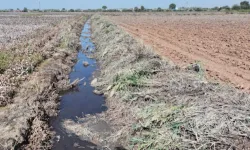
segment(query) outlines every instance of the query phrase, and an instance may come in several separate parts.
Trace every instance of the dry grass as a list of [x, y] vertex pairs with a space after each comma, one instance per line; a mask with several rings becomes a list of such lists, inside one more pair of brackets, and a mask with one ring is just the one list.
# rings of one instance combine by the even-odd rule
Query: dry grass
[[118, 140], [123, 140], [124, 146], [130, 149], [246, 149], [250, 148], [249, 141], [250, 111], [250, 99], [249, 95], [228, 86], [219, 85], [215, 83], [210, 83], [201, 79], [199, 73], [181, 69], [161, 59], [149, 48], [140, 43], [119, 28], [100, 16], [92, 17], [93, 35], [97, 48], [96, 57], [101, 64], [101, 73], [97, 81], [94, 86], [108, 96], [108, 105], [112, 107], [108, 110], [106, 118], [113, 126]]
[[90, 141], [97, 145], [103, 145], [107, 144], [105, 138], [109, 136], [111, 131], [109, 127], [105, 121], [101, 119], [103, 117], [101, 116], [94, 116], [88, 115], [83, 118], [78, 118], [78, 120], [77, 122], [70, 120], [64, 120], [63, 125], [63, 126], [69, 134], [74, 134], [78, 136], [83, 140], [88, 141]]
[[[66, 20], [54, 26], [54, 28], [48, 29], [50, 32], [38, 38], [30, 39], [31, 45], [27, 45], [26, 43], [15, 45], [13, 49], [16, 58], [20, 58], [10, 64], [14, 68], [9, 67], [1, 76], [1, 88], [10, 87], [11, 90], [15, 89], [16, 94], [10, 98], [9, 104], [5, 108], [0, 110], [0, 126], [1, 130], [0, 145], [0, 149], [50, 149], [52, 144], [51, 140], [53, 135], [50, 130], [48, 123], [49, 118], [57, 114], [58, 99], [60, 90], [69, 86], [69, 82], [68, 75], [71, 69], [74, 64], [74, 60], [77, 55], [77, 50], [79, 47], [79, 38], [82, 27], [87, 18], [86, 16], [82, 17], [74, 17], [68, 20]], [[60, 45], [66, 41], [65, 47], [61, 48]], [[16, 80], [21, 82], [14, 84]], [[27, 70], [28, 67], [32, 67], [31, 68]], [[3, 77], [6, 80], [2, 80]]]

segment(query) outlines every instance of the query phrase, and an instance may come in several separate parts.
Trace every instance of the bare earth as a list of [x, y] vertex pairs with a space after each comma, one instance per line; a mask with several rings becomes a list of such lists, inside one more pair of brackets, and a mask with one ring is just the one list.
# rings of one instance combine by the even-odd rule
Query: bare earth
[[201, 62], [202, 66], [206, 69], [206, 73], [209, 78], [213, 80], [218, 80], [232, 84], [236, 87], [250, 92], [250, 15], [210, 15], [188, 16], [166, 15], [148, 14], [146, 15], [138, 15], [134, 16], [130, 15], [113, 16], [109, 16], [109, 18], [134, 36], [143, 40], [147, 44], [151, 45], [159, 53], [167, 58], [171, 59], [175, 63], [181, 66], [186, 66], [197, 61]]
[[21, 39], [25, 38], [25, 36], [29, 36], [29, 33], [32, 33], [33, 31], [43, 27], [45, 27], [51, 24], [54, 24], [64, 19], [70, 18], [72, 16], [68, 15], [37, 15], [21, 14], [11, 15], [5, 14], [1, 14], [0, 12], [0, 48], [5, 45], [7, 45], [11, 43], [13, 43], [17, 44]]

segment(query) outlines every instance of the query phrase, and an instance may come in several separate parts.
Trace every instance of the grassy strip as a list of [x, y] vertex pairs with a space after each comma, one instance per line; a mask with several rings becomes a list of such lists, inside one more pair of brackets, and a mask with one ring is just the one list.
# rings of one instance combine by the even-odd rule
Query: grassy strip
[[176, 66], [170, 65], [166, 61], [161, 59], [149, 48], [140, 43], [134, 39], [115, 25], [111, 23], [101, 16], [92, 16], [93, 36], [97, 48], [96, 57], [101, 64], [101, 73], [94, 85], [99, 90], [103, 92], [107, 97], [107, 101], [111, 109], [107, 111], [105, 119], [113, 126], [115, 132], [108, 140], [115, 140], [121, 143], [128, 149], [228, 149], [233, 148], [240, 149], [249, 148], [245, 143], [249, 142], [250, 110], [250, 98], [248, 94], [239, 91], [231, 87], [210, 83], [202, 79], [197, 73], [186, 70], [182, 70]]

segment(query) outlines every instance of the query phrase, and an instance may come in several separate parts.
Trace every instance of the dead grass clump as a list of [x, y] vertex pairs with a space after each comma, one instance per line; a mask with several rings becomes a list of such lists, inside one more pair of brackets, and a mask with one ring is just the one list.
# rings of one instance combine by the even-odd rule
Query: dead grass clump
[[[106, 113], [105, 119], [114, 127], [116, 139], [123, 139], [124, 146], [136, 149], [246, 149], [250, 148], [249, 144], [250, 133], [249, 129], [250, 123], [249, 113], [250, 103], [250, 96], [231, 87], [210, 83], [199, 77], [199, 72], [195, 73], [187, 70], [183, 70], [178, 67], [169, 64], [165, 61], [161, 59], [149, 48], [144, 46], [119, 28], [100, 16], [94, 16], [92, 19], [92, 24], [94, 28], [93, 35], [97, 50], [95, 56], [101, 64], [101, 73], [97, 80], [93, 85], [99, 90], [109, 97], [107, 101], [110, 108]], [[120, 110], [124, 105], [125, 109]]]
[[75, 122], [71, 120], [66, 120], [63, 122], [63, 126], [69, 134], [74, 134], [80, 137], [82, 140], [89, 141], [97, 145], [108, 146], [105, 144], [108, 144], [106, 140], [106, 137], [110, 136], [111, 130], [107, 123], [98, 116], [94, 116], [88, 115], [86, 117], [82, 118], [78, 118], [77, 122]]

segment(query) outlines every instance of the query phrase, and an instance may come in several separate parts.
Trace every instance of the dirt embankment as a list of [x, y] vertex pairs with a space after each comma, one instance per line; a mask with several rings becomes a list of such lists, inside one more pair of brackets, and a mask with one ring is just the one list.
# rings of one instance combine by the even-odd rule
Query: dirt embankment
[[[11, 74], [13, 81], [17, 77], [22, 77], [22, 84], [18, 85], [15, 96], [11, 100], [12, 103], [4, 107], [0, 107], [0, 149], [49, 149], [51, 146], [51, 139], [53, 135], [49, 128], [48, 123], [49, 118], [56, 115], [58, 102], [59, 92], [70, 86], [69, 84], [68, 75], [71, 69], [74, 64], [79, 46], [79, 38], [83, 25], [87, 18], [86, 16], [82, 17], [77, 17], [64, 21], [59, 24], [54, 26], [50, 32], [46, 34], [40, 39], [34, 39], [33, 42], [28, 45], [31, 48], [22, 47], [26, 50], [22, 51], [24, 57], [28, 54], [36, 53], [44, 57], [32, 68], [31, 74], [24, 76], [26, 73], [20, 75], [19, 72]], [[30, 63], [28, 59], [26, 63]], [[26, 65], [30, 67], [30, 64]], [[20, 69], [22, 72], [23, 68]]]
[[128, 15], [110, 16], [109, 18], [135, 37], [143, 40], [147, 44], [151, 45], [159, 54], [171, 60], [176, 64], [182, 66], [186, 66], [192, 63], [200, 63], [205, 70], [207, 77], [212, 80], [216, 80], [231, 84], [240, 89], [250, 91], [250, 54], [249, 50], [250, 44], [250, 33], [249, 35], [250, 27], [249, 25], [250, 21], [250, 15], [206, 15], [176, 16], [151, 14], [149, 15], [140, 15], [134, 16]]
[[194, 71], [184, 70], [163, 60], [149, 48], [140, 43], [117, 26], [111, 23], [101, 16], [93, 16], [92, 20], [93, 38], [96, 45], [96, 52], [95, 56], [100, 63], [101, 72], [98, 78], [92, 84], [107, 97], [108, 111], [100, 116], [110, 124], [112, 128], [112, 135], [104, 140], [105, 141], [120, 143], [125, 147], [129, 149], [231, 149], [250, 149], [249, 138], [250, 133], [248, 129], [250, 125], [249, 119], [250, 96], [233, 88], [201, 80]]

